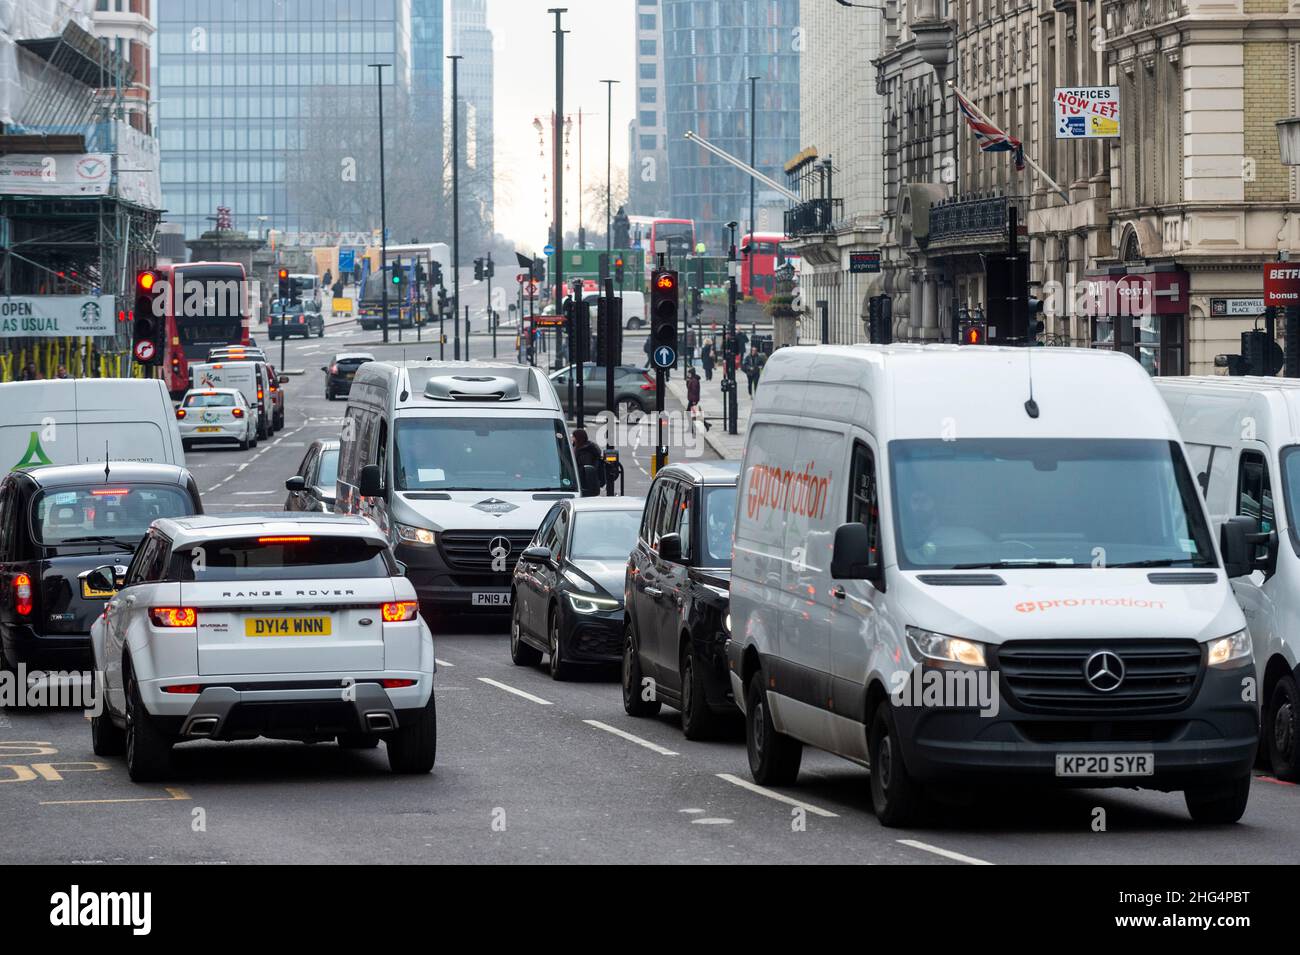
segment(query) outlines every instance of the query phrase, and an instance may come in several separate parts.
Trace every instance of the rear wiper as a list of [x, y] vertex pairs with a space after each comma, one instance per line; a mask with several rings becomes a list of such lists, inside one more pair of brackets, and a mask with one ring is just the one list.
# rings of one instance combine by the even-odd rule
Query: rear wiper
[[53, 542], [46, 542], [44, 546], [60, 546], [69, 544], [88, 543], [100, 543], [117, 545], [129, 549], [135, 547], [135, 542], [107, 535], [92, 535], [65, 539]]
[[1182, 565], [1190, 567], [1199, 567], [1212, 566], [1206, 561], [1199, 558], [1160, 558], [1107, 564], [1103, 566], [1110, 568], [1139, 568], [1172, 567]]

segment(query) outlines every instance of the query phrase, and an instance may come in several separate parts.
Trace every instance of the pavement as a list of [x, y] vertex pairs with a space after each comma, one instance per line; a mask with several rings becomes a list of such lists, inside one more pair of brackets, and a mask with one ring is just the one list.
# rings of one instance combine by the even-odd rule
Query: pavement
[[[955, 794], [927, 826], [886, 830], [873, 818], [866, 771], [846, 761], [807, 750], [797, 785], [770, 789], [752, 784], [739, 720], [713, 741], [687, 742], [669, 708], [653, 719], [629, 718], [622, 709], [617, 672], [597, 669], [568, 682], [553, 682], [543, 669], [512, 666], [505, 626], [470, 631], [455, 620], [435, 620], [439, 751], [432, 775], [391, 776], [383, 748], [359, 751], [287, 742], [189, 743], [177, 748], [174, 775], [161, 784], [133, 785], [121, 760], [93, 756], [88, 723], [80, 710], [0, 711], [0, 858], [1, 863], [206, 863], [251, 862], [340, 863], [890, 863], [960, 865], [982, 864], [1293, 863], [1300, 854], [1300, 788], [1258, 775], [1244, 819], [1237, 826], [1199, 827], [1190, 823], [1180, 795], [1140, 791], [1004, 792], [970, 800]], [[331, 355], [375, 336], [347, 324], [330, 326], [325, 338], [288, 342], [288, 367], [307, 370], [286, 384], [286, 427], [254, 451], [198, 450], [186, 455], [210, 513], [279, 510], [285, 501], [284, 480], [292, 476], [312, 439], [338, 436], [344, 403], [325, 401], [320, 367]], [[629, 494], [645, 494], [651, 445], [637, 427], [618, 430]], [[669, 411], [681, 414], [679, 374], [670, 386]], [[716, 379], [704, 389], [706, 414], [719, 400]], [[489, 354], [491, 340], [475, 335], [474, 353]], [[382, 356], [400, 353], [394, 345], [370, 347]], [[711, 441], [695, 451], [708, 458], [717, 450]]]

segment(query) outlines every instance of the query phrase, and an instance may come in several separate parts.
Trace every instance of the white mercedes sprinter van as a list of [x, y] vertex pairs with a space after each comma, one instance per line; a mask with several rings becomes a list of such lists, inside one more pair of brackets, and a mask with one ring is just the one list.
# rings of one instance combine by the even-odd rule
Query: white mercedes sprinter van
[[[1258, 736], [1250, 640], [1173, 421], [1142, 366], [1120, 354], [1079, 349], [896, 345], [785, 348], [770, 358], [751, 415], [739, 488], [727, 650], [730, 681], [745, 711], [750, 770], [760, 784], [793, 782], [805, 743], [869, 766], [875, 812], [884, 825], [901, 825], [915, 815], [927, 789], [971, 783], [1181, 790], [1196, 821], [1235, 821], [1245, 812]], [[1242, 524], [1224, 529], [1223, 546], [1239, 567], [1250, 548]]]
[[1250, 558], [1250, 573], [1232, 581], [1232, 587], [1244, 612], [1254, 647], [1262, 717], [1261, 747], [1278, 779], [1300, 781], [1300, 529], [1297, 525], [1300, 488], [1300, 380], [1279, 378], [1208, 376], [1154, 379], [1182, 435], [1191, 466], [1202, 487], [1213, 525], [1237, 520], [1267, 536]]
[[343, 423], [335, 511], [366, 514], [388, 533], [398, 559], [403, 562], [433, 628], [448, 614], [508, 614], [513, 567], [555, 501], [579, 495], [579, 478], [560, 403], [543, 369], [523, 365], [434, 361], [395, 363], [375, 361], [360, 366], [352, 382]]

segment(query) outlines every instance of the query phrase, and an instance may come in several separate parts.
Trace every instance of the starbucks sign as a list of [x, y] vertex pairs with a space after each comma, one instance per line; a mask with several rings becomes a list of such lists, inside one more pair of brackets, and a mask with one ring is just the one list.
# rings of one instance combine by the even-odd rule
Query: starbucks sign
[[0, 334], [7, 338], [20, 337], [55, 337], [110, 336], [115, 334], [115, 301], [112, 295], [90, 296], [39, 296], [0, 296]]

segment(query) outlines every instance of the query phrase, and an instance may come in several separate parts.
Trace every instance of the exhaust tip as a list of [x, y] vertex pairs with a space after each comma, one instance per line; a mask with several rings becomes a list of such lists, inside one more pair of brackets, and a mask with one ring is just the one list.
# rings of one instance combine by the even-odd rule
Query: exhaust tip
[[212, 736], [216, 733], [218, 725], [218, 719], [215, 717], [201, 717], [192, 721], [189, 727], [187, 735], [193, 737], [208, 737]]
[[386, 731], [396, 728], [391, 714], [378, 712], [376, 713], [368, 713], [365, 717], [367, 728], [372, 731]]

